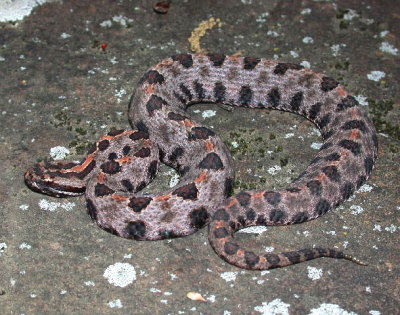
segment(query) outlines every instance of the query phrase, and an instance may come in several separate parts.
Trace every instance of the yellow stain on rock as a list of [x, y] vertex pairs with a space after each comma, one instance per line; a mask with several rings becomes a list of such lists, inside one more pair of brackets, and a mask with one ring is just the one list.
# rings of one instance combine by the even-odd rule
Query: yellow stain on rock
[[211, 18], [207, 20], [202, 22], [192, 31], [191, 35], [188, 39], [191, 45], [191, 50], [197, 53], [205, 52], [205, 50], [201, 48], [200, 43], [201, 38], [205, 35], [207, 30], [213, 29], [216, 25], [220, 28], [223, 24], [219, 18], [217, 18], [211, 17]]

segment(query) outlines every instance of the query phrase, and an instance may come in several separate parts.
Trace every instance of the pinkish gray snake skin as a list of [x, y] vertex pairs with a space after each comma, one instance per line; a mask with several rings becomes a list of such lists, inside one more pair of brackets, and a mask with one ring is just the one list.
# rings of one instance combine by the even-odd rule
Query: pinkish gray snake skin
[[[257, 254], [242, 247], [233, 240], [233, 233], [242, 228], [255, 225], [284, 225], [305, 222], [319, 217], [348, 199], [368, 178], [376, 160], [378, 143], [375, 128], [354, 97], [350, 96], [336, 80], [297, 65], [271, 60], [247, 57], [233, 57], [215, 54], [182, 54], [165, 59], [145, 73], [139, 82], [129, 107], [129, 117], [135, 129], [113, 131], [96, 142], [82, 163], [65, 162], [53, 163], [42, 162], [29, 169], [25, 175], [26, 184], [33, 190], [59, 197], [74, 196], [85, 193], [89, 215], [102, 228], [121, 237], [139, 240], [155, 240], [189, 235], [208, 224], [210, 243], [218, 255], [231, 264], [248, 269], [268, 269], [285, 266], [320, 257], [342, 258], [362, 263], [352, 257], [332, 249], [316, 248], [279, 253]], [[324, 141], [320, 151], [310, 165], [287, 189], [280, 191], [263, 190], [242, 192], [230, 198], [234, 176], [231, 155], [221, 139], [211, 130], [192, 120], [186, 113], [187, 105], [201, 102], [216, 102], [243, 107], [276, 109], [301, 114], [319, 127]], [[180, 184], [160, 195], [139, 193], [156, 175], [160, 161], [176, 169], [181, 175]]]

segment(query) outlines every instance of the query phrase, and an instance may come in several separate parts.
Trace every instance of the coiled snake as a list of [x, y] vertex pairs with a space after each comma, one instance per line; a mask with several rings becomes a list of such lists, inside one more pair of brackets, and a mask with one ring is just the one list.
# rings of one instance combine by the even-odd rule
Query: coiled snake
[[[377, 156], [377, 138], [374, 126], [354, 97], [350, 96], [334, 79], [294, 64], [249, 57], [235, 57], [216, 54], [182, 54], [165, 59], [146, 72], [140, 80], [129, 105], [129, 117], [135, 129], [113, 131], [96, 142], [83, 163], [63, 162], [42, 162], [29, 169], [25, 175], [26, 184], [34, 190], [58, 197], [73, 196], [85, 193], [88, 212], [101, 228], [119, 236], [139, 240], [155, 240], [188, 235], [209, 224], [209, 240], [217, 254], [231, 264], [248, 269], [268, 269], [285, 266], [320, 257], [342, 258], [362, 263], [356, 259], [336, 250], [317, 248], [279, 253], [257, 254], [240, 246], [233, 239], [234, 232], [244, 227], [255, 225], [284, 225], [304, 222], [317, 218], [346, 200], [366, 181], [372, 170]], [[192, 120], [185, 111], [188, 105], [199, 102], [218, 102], [238, 106], [275, 109], [297, 113], [312, 121], [320, 130], [323, 138], [323, 145], [309, 166], [287, 189], [280, 191], [263, 190], [242, 192], [230, 197], [234, 176], [231, 156], [222, 140], [211, 130]], [[176, 169], [181, 175], [180, 184], [161, 194], [141, 194], [140, 190], [148, 184], [156, 174], [160, 161]]]

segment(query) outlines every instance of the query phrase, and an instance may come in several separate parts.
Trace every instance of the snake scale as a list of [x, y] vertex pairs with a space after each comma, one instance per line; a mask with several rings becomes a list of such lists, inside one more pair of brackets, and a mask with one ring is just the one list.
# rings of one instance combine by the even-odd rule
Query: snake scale
[[[147, 71], [139, 81], [129, 106], [129, 117], [134, 129], [113, 131], [96, 142], [83, 162], [40, 162], [26, 172], [25, 180], [30, 189], [58, 197], [73, 196], [85, 193], [88, 212], [101, 228], [121, 237], [138, 240], [155, 240], [188, 235], [209, 224], [209, 241], [218, 255], [231, 264], [248, 269], [267, 269], [282, 267], [320, 257], [342, 258], [362, 264], [353, 257], [332, 249], [316, 248], [286, 252], [257, 254], [240, 246], [232, 236], [239, 229], [255, 225], [285, 225], [305, 222], [319, 217], [348, 199], [369, 177], [377, 157], [377, 136], [374, 126], [354, 97], [349, 95], [336, 80], [295, 64], [251, 57], [236, 57], [217, 54], [181, 54], [165, 59]], [[231, 197], [234, 177], [232, 158], [223, 141], [211, 130], [192, 120], [185, 111], [188, 105], [200, 102], [221, 103], [243, 107], [276, 109], [296, 113], [307, 118], [319, 128], [323, 138], [323, 145], [306, 170], [284, 190], [278, 191], [265, 190], [241, 192]], [[140, 192], [156, 175], [160, 161], [176, 169], [181, 176], [180, 184], [160, 194], [144, 194]]]

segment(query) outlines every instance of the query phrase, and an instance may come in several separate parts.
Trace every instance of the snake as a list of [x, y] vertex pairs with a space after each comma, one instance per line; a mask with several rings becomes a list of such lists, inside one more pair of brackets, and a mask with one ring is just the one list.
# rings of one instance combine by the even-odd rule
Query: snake
[[[165, 59], [152, 67], [142, 76], [130, 101], [128, 113], [132, 129], [111, 131], [96, 142], [82, 162], [56, 161], [42, 161], [29, 168], [24, 177], [28, 187], [35, 191], [58, 197], [85, 195], [88, 214], [102, 229], [121, 237], [137, 240], [161, 240], [189, 235], [208, 225], [208, 239], [216, 254], [229, 263], [243, 269], [264, 270], [287, 266], [321, 257], [344, 259], [363, 264], [359, 259], [334, 249], [316, 247], [277, 253], [257, 253], [240, 245], [234, 238], [234, 233], [243, 228], [256, 225], [267, 226], [278, 226], [301, 223], [315, 219], [338, 206], [350, 197], [370, 176], [377, 157], [378, 141], [374, 125], [355, 97], [350, 95], [335, 79], [297, 64], [253, 57], [241, 57], [210, 53], [195, 54], [179, 54]], [[323, 139], [322, 146], [307, 168], [287, 188], [280, 190], [251, 190], [233, 194], [234, 180], [233, 159], [226, 144], [214, 131], [193, 120], [186, 111], [189, 105], [202, 102], [226, 104], [259, 110], [266, 109], [285, 111], [301, 115], [317, 126]], [[177, 185], [161, 193], [144, 193], [140, 191], [156, 177], [160, 163], [170, 166], [180, 174], [180, 180]]]

